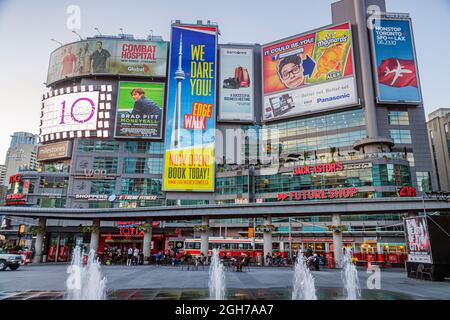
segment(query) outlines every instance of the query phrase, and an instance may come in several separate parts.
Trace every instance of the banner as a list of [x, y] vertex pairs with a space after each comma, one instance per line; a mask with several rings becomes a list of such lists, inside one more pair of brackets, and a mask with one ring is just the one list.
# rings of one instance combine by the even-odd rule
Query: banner
[[311, 113], [337, 107], [353, 105], [358, 103], [357, 91], [354, 76], [351, 27], [350, 22], [338, 25], [331, 26], [321, 30], [297, 36], [263, 46], [262, 52], [263, 74], [263, 87], [264, 101], [263, 120], [272, 120], [294, 116], [305, 113]]
[[164, 83], [123, 82], [120, 82], [117, 104], [115, 128], [115, 138], [137, 138], [148, 139], [155, 138], [157, 139], [162, 137], [162, 130], [164, 95]]
[[426, 216], [422, 217], [417, 217], [405, 219], [405, 228], [407, 243], [408, 262], [432, 263], [431, 250], [430, 242], [427, 224], [427, 220]]
[[94, 74], [118, 74], [142, 76], [166, 77], [167, 43], [162, 41], [144, 41], [117, 39], [97, 38], [99, 39], [85, 40], [65, 45], [52, 52], [50, 59], [47, 80], [47, 86], [66, 77], [73, 77]]
[[219, 120], [245, 121], [254, 121], [254, 83], [253, 60], [253, 49], [233, 47], [222, 47], [220, 50], [220, 78], [219, 82], [220, 88]]
[[417, 67], [417, 63], [413, 39], [410, 19], [392, 19], [382, 18], [373, 20], [373, 27], [371, 35], [373, 54], [372, 53], [375, 80], [377, 91], [377, 99], [379, 103], [411, 103], [418, 104], [422, 102]]
[[217, 27], [210, 27], [183, 25], [173, 25], [172, 28], [168, 83], [167, 115], [165, 135], [165, 161], [163, 190], [168, 191], [214, 191], [214, 156], [215, 126], [215, 97], [217, 34]]

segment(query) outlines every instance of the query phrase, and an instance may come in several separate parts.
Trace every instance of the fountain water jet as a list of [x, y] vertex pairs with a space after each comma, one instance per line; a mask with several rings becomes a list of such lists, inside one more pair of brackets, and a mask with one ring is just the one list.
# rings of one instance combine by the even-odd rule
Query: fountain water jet
[[355, 300], [361, 297], [361, 292], [357, 270], [355, 266], [352, 261], [352, 251], [347, 249], [343, 256], [343, 268], [341, 272], [341, 277], [343, 281], [345, 293], [347, 300]]
[[209, 290], [209, 295], [210, 299], [217, 300], [223, 300], [225, 297], [225, 276], [223, 264], [220, 261], [219, 250], [213, 248], [212, 254], [211, 263], [209, 271], [209, 284], [208, 282]]
[[317, 300], [315, 285], [315, 280], [306, 264], [306, 262], [302, 253], [300, 253], [295, 264], [293, 284], [292, 300]]
[[95, 250], [91, 250], [88, 257], [87, 265], [83, 267], [83, 256], [81, 248], [77, 246], [74, 251], [72, 258], [71, 265], [67, 268], [67, 273], [70, 274], [66, 281], [66, 296], [68, 300], [106, 300], [106, 285], [107, 281], [106, 277], [102, 277], [100, 263], [96, 255]]

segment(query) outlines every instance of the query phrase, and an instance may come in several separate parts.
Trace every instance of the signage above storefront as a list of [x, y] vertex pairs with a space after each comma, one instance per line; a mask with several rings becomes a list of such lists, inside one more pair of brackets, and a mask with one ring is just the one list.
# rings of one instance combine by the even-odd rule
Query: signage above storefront
[[358, 192], [358, 188], [341, 188], [337, 189], [331, 189], [311, 190], [293, 191], [286, 193], [278, 193], [277, 200], [280, 201], [288, 200], [292, 201], [309, 200], [337, 199], [352, 198], [356, 196]]
[[18, 174], [14, 175], [9, 177], [9, 183], [11, 184], [16, 183], [20, 183], [22, 179], [22, 175]]
[[60, 159], [66, 159], [71, 157], [71, 152], [72, 150], [71, 145], [71, 141], [65, 141], [41, 146], [38, 148], [37, 157], [37, 161], [44, 161]]
[[407, 186], [403, 186], [399, 191], [399, 196], [402, 197], [417, 197], [416, 188], [411, 187]]
[[336, 172], [344, 170], [344, 166], [340, 163], [331, 163], [327, 164], [320, 164], [313, 166], [308, 166], [310, 165], [294, 168], [294, 175], [305, 175], [321, 173]]
[[155, 195], [127, 195], [123, 194], [119, 196], [119, 200], [125, 200], [140, 201], [145, 200], [152, 201], [157, 200], [157, 196]]

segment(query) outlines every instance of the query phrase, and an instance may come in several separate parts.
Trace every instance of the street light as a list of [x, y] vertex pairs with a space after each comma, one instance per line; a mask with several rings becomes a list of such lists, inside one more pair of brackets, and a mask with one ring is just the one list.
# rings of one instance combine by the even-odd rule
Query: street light
[[150, 37], [151, 35], [150, 41], [153, 41], [153, 30], [149, 30], [150, 32]]
[[72, 30], [72, 33], [76, 34], [80, 39], [80, 40], [84, 40], [83, 39], [75, 30]]
[[63, 43], [52, 38], [53, 39], [49, 39], [52, 41], [57, 43], [61, 46], [63, 46]]
[[99, 34], [101, 37], [102, 35], [98, 28], [96, 27], [93, 29], [96, 30]]

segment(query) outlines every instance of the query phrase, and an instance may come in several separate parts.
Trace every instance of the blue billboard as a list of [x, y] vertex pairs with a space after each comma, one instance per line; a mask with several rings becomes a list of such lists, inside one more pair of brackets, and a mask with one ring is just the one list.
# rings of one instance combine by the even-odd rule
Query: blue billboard
[[214, 151], [216, 107], [216, 69], [217, 47], [217, 26], [172, 25], [172, 30], [169, 62], [167, 110], [165, 140], [165, 161], [163, 190], [168, 191], [214, 191]]
[[379, 103], [405, 103], [420, 104], [422, 101], [418, 71], [410, 19], [375, 18], [373, 21], [371, 36], [373, 52], [373, 60], [375, 83], [377, 91], [377, 99]]

